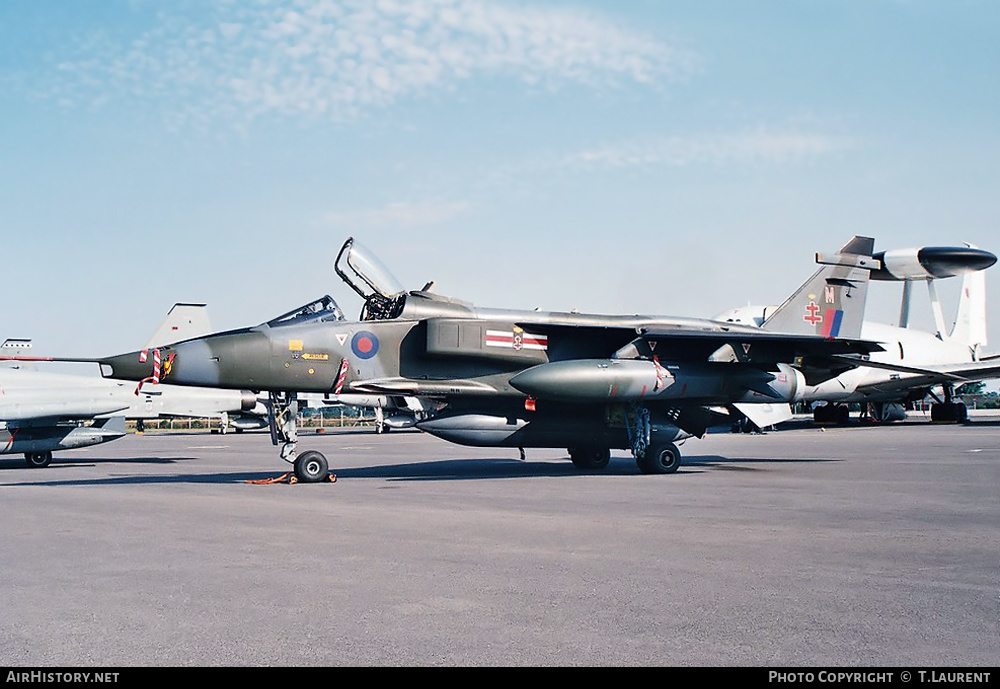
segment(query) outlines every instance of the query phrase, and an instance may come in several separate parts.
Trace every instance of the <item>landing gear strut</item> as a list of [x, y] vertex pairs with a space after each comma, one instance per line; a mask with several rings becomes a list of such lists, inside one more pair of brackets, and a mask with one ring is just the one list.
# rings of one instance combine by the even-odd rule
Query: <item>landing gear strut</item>
[[306, 483], [324, 481], [328, 475], [328, 463], [324, 455], [316, 451], [307, 451], [297, 455], [297, 423], [298, 405], [296, 393], [277, 393], [271, 392], [268, 396], [268, 418], [271, 437], [273, 445], [281, 445], [280, 456], [285, 461], [293, 464], [295, 474], [299, 481]]
[[672, 425], [655, 427], [651, 424], [649, 409], [642, 407], [635, 407], [625, 416], [626, 428], [633, 455], [640, 472], [647, 474], [672, 474], [681, 466], [681, 453], [673, 441], [681, 435], [677, 427]]

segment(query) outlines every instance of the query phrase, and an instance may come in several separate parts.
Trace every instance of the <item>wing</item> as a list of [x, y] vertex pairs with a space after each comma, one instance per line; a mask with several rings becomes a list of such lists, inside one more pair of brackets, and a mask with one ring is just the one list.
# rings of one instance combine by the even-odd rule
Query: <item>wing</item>
[[[523, 324], [524, 328], [547, 335], [550, 360], [609, 357], [628, 358], [656, 356], [665, 361], [739, 361], [745, 363], [790, 363], [803, 360], [814, 362], [840, 355], [864, 355], [884, 350], [879, 343], [864, 340], [831, 338], [813, 335], [800, 335], [771, 332], [749, 327], [723, 327], [696, 329], [681, 327], [641, 327], [637, 328], [592, 326]], [[849, 362], [845, 359], [836, 363], [841, 368]]]
[[849, 357], [834, 357], [838, 360], [852, 362], [857, 366], [877, 368], [899, 372], [898, 378], [857, 387], [859, 392], [881, 392], [945, 384], [959, 385], [969, 382], [1000, 378], [1000, 361], [992, 358], [986, 361], [918, 367], [903, 366], [887, 363], [860, 360]]

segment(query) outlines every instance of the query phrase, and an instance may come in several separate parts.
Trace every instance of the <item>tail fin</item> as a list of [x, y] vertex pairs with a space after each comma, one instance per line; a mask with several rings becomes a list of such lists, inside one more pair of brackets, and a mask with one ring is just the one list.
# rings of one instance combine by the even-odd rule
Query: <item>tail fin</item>
[[984, 271], [976, 271], [964, 274], [962, 289], [956, 319], [950, 335], [950, 339], [968, 345], [977, 355], [987, 343], [986, 308], [986, 288]]
[[146, 348], [158, 347], [201, 336], [211, 333], [211, 329], [205, 304], [177, 303], [171, 308], [162, 324], [147, 343]]
[[0, 367], [9, 368], [21, 368], [31, 370], [36, 368], [33, 362], [21, 360], [15, 360], [19, 358], [30, 359], [31, 353], [32, 343], [31, 339], [19, 338], [7, 338], [0, 347]]
[[827, 337], [858, 338], [860, 334], [864, 313], [870, 270], [879, 267], [879, 262], [873, 259], [874, 238], [855, 236], [834, 255], [816, 254], [816, 262], [822, 266], [790, 297], [769, 316], [762, 325], [764, 329], [783, 333], [821, 335]]

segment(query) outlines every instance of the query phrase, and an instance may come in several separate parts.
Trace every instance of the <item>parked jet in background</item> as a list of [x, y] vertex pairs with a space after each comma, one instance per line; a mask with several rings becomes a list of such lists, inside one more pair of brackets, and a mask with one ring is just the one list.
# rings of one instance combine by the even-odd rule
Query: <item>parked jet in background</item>
[[[844, 370], [831, 379], [807, 386], [801, 395], [803, 401], [828, 403], [814, 409], [816, 422], [845, 422], [848, 417], [848, 403], [863, 403], [876, 421], [891, 421], [904, 419], [906, 405], [929, 395], [938, 399], [931, 407], [931, 419], [937, 421], [965, 421], [966, 405], [953, 399], [954, 389], [964, 383], [1000, 377], [1000, 361], [982, 359], [982, 348], [987, 344], [985, 282], [984, 270], [997, 262], [995, 254], [970, 246], [960, 247], [928, 247], [881, 252], [873, 255], [879, 266], [871, 271], [871, 279], [904, 282], [899, 327], [865, 321], [859, 333], [861, 339], [882, 343], [884, 351], [873, 353], [865, 365]], [[934, 316], [936, 333], [909, 328], [912, 283], [926, 281]], [[956, 320], [950, 332], [946, 327], [933, 281], [960, 275], [964, 279]], [[752, 307], [734, 309], [717, 317], [728, 322], [753, 324], [766, 329], [774, 327], [773, 307]], [[938, 387], [943, 391], [940, 398], [935, 391]]]
[[[108, 381], [21, 369], [4, 363], [0, 368], [0, 454], [23, 454], [28, 467], [45, 467], [51, 462], [53, 451], [89, 446], [117, 439], [126, 434], [125, 413], [129, 403], [124, 396], [112, 390], [125, 385], [108, 385]], [[17, 341], [0, 347], [10, 353], [13, 349], [24, 353], [24, 341]]]
[[[50, 357], [31, 357], [31, 340], [9, 338], [0, 348], [0, 359], [7, 359], [0, 367], [0, 454], [24, 454], [29, 467], [45, 467], [52, 461], [52, 451], [88, 446], [116, 439], [125, 434], [125, 420], [135, 420], [140, 429], [143, 421], [169, 417], [217, 418], [223, 432], [230, 427], [240, 430], [266, 427], [266, 410], [254, 394], [247, 391], [176, 387], [158, 383], [158, 374], [154, 372], [137, 386], [92, 375], [44, 372], [35, 369], [35, 362], [52, 361]], [[176, 304], [148, 344], [153, 347], [210, 332], [203, 305]]]
[[[314, 451], [297, 454], [296, 416], [299, 393], [368, 394], [417, 398], [428, 405], [429, 414], [415, 425], [423, 431], [457, 443], [487, 446], [569, 448], [570, 459], [580, 468], [595, 469], [607, 465], [611, 448], [631, 449], [641, 472], [673, 473], [681, 461], [675, 441], [704, 433], [709, 426], [729, 420], [712, 408], [722, 405], [795, 400], [813, 376], [826, 377], [832, 356], [876, 352], [878, 345], [839, 337], [860, 327], [872, 256], [850, 243], [783, 307], [792, 322], [811, 306], [822, 311], [809, 334], [787, 334], [700, 319], [487, 310], [424, 290], [406, 292], [371, 254], [348, 238], [334, 264], [337, 274], [365, 300], [360, 321], [347, 321], [334, 301], [327, 296], [258, 326], [190, 339], [158, 350], [168, 367], [160, 378], [172, 384], [268, 391], [272, 439], [303, 481], [320, 481], [329, 473], [326, 458]], [[135, 352], [98, 360], [106, 377], [139, 381], [150, 376], [150, 365]]]
[[384, 433], [394, 429], [413, 428], [426, 414], [425, 405], [418, 399], [413, 397], [380, 395], [348, 394], [326, 394], [318, 396], [322, 405], [344, 405], [365, 410], [372, 410], [375, 416], [375, 428], [377, 433]]

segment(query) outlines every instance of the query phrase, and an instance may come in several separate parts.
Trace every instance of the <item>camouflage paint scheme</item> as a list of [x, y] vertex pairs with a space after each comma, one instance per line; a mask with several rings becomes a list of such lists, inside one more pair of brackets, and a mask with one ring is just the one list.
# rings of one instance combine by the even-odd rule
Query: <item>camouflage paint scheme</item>
[[831, 258], [819, 259], [824, 265], [773, 315], [774, 327], [765, 328], [699, 319], [483, 309], [427, 290], [407, 291], [397, 287], [371, 255], [349, 238], [338, 256], [334, 269], [366, 301], [360, 319], [351, 322], [328, 296], [260, 325], [187, 340], [158, 349], [162, 370], [152, 370], [143, 352], [133, 352], [100, 360], [104, 376], [135, 381], [156, 377], [164, 383], [262, 391], [270, 394], [272, 438], [303, 480], [317, 480], [326, 470], [325, 458], [312, 451], [295, 456], [294, 410], [296, 393], [363, 394], [416, 397], [429, 403], [432, 410], [416, 427], [451, 441], [465, 444], [516, 447], [566, 447], [577, 467], [592, 469], [606, 466], [611, 448], [631, 449], [642, 472], [671, 473], [680, 465], [675, 440], [702, 435], [712, 424], [727, 423], [730, 405], [794, 401], [798, 390], [852, 366], [848, 358], [880, 350], [878, 345], [856, 339], [863, 315], [873, 240], [856, 237]]

